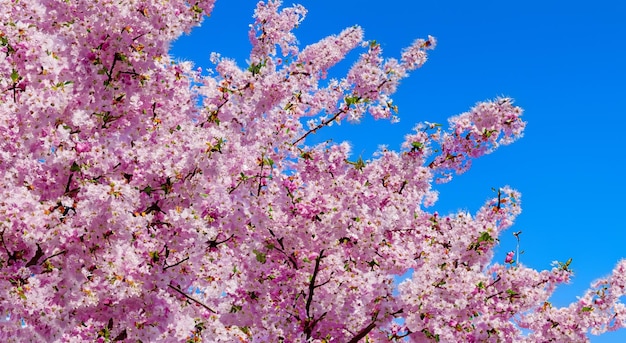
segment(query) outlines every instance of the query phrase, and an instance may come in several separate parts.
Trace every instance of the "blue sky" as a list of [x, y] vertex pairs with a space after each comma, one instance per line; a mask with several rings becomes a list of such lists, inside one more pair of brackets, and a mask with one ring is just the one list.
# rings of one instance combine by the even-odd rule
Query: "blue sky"
[[[440, 199], [434, 208], [443, 214], [462, 209], [474, 212], [493, 194], [491, 188], [509, 185], [522, 193], [523, 211], [512, 229], [503, 235], [498, 253], [500, 259], [517, 244], [511, 232], [521, 230], [521, 262], [536, 269], [549, 269], [553, 260], [565, 261], [571, 257], [575, 276], [572, 283], [557, 290], [551, 302], [563, 306], [573, 301], [596, 279], [610, 273], [618, 260], [626, 257], [626, 153], [626, 112], [623, 107], [626, 96], [626, 3], [618, 0], [574, 1], [437, 1], [302, 0], [298, 2], [309, 10], [307, 18], [295, 32], [303, 46], [356, 24], [364, 28], [366, 39], [380, 43], [387, 57], [399, 57], [400, 51], [415, 39], [434, 35], [439, 43], [425, 65], [402, 82], [393, 100], [399, 107], [400, 124], [365, 119], [361, 125], [344, 124], [323, 129], [307, 142], [321, 141], [331, 138], [335, 141], [349, 140], [352, 144], [354, 153], [368, 159], [381, 143], [395, 150], [418, 121], [446, 122], [446, 118], [466, 111], [477, 102], [504, 95], [512, 97], [525, 110], [524, 119], [529, 123], [522, 139], [476, 161], [471, 170], [447, 184], [439, 185]], [[210, 68], [209, 55], [213, 51], [235, 59], [244, 68], [250, 47], [247, 33], [256, 0], [218, 0], [213, 13], [201, 26], [174, 43], [171, 52], [176, 58], [194, 61], [198, 67]], [[626, 342], [626, 329], [599, 337], [591, 337], [592, 342]], [[341, 76], [355, 61], [359, 50], [331, 71], [331, 75]]]

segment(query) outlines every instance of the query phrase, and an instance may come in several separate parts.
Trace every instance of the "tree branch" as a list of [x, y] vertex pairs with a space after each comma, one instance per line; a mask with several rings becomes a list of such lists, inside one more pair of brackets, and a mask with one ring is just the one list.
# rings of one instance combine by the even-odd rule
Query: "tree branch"
[[182, 291], [181, 289], [170, 284], [169, 287], [177, 292], [189, 300], [201, 306], [206, 309], [212, 313], [216, 313], [217, 312], [213, 310], [203, 303], [190, 296]]
[[189, 260], [189, 256], [188, 256], [183, 259], [171, 265], [165, 265], [163, 269], [164, 271], [168, 269], [179, 265], [188, 260]]
[[324, 256], [323, 255], [324, 250], [322, 250], [317, 258], [316, 257], [314, 270], [308, 288], [309, 288], [309, 292], [308, 294], [305, 308], [306, 308], [307, 317], [310, 318], [312, 317], [310, 313], [310, 308], [312, 301], [314, 293], [314, 289], [316, 288], [315, 282], [319, 269], [321, 260]]
[[66, 250], [62, 250], [62, 251], [55, 253], [52, 255], [44, 259], [40, 264], [40, 265], [44, 263], [50, 259], [57, 256], [62, 255], [68, 252]]
[[332, 122], [343, 113], [346, 111], [342, 109], [330, 118], [330, 119], [323, 121], [314, 128], [308, 131], [302, 136], [292, 143], [292, 145], [295, 145], [304, 139], [309, 135], [312, 133], [314, 133], [323, 127], [328, 125], [328, 124]]
[[373, 321], [367, 326], [358, 332], [348, 343], [357, 343], [363, 338], [372, 330], [376, 327], [375, 321]]
[[326, 314], [325, 313], [316, 320], [311, 314], [311, 306], [314, 294], [314, 291], [319, 285], [314, 284], [316, 279], [319, 271], [321, 259], [324, 257], [324, 250], [323, 248], [315, 261], [315, 265], [314, 269], [308, 288], [308, 293], [305, 308], [307, 317], [305, 321], [305, 329], [304, 329], [307, 339], [311, 338], [312, 331], [316, 325]]

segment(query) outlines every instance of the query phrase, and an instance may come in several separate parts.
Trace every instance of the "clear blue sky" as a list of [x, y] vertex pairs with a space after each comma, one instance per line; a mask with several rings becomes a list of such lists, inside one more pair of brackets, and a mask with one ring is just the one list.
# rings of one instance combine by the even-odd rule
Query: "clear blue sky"
[[[619, 0], [571, 1], [431, 1], [303, 0], [298, 2], [309, 10], [307, 18], [295, 32], [303, 46], [355, 24], [364, 27], [366, 39], [380, 42], [387, 57], [399, 57], [400, 50], [417, 38], [433, 35], [438, 39], [438, 45], [425, 65], [402, 82], [393, 100], [399, 107], [400, 124], [367, 119], [360, 125], [344, 124], [323, 129], [313, 139], [320, 141], [332, 138], [336, 141], [349, 140], [355, 153], [367, 160], [381, 143], [397, 150], [404, 136], [419, 121], [445, 122], [448, 117], [466, 111], [477, 102], [503, 95], [512, 97], [523, 108], [528, 126], [522, 139], [476, 161], [472, 169], [447, 184], [437, 186], [441, 198], [434, 208], [443, 214], [462, 209], [474, 212], [493, 194], [491, 188], [509, 185], [522, 193], [523, 211], [512, 230], [504, 233], [497, 257], [503, 260], [507, 251], [516, 249], [512, 231], [521, 230], [522, 263], [537, 269], [549, 269], [552, 260], [564, 261], [571, 257], [575, 276], [572, 283], [557, 290], [551, 302], [562, 306], [574, 301], [592, 281], [611, 272], [618, 260], [626, 256], [626, 131], [626, 63], [626, 3]], [[191, 60], [203, 68], [210, 68], [209, 53], [214, 52], [236, 59], [243, 68], [250, 48], [247, 33], [256, 0], [217, 0], [213, 14], [189, 36], [182, 37], [173, 46], [171, 52], [177, 58]], [[592, 342], [626, 342], [626, 330], [591, 338]], [[339, 77], [356, 59], [358, 52], [330, 72]]]

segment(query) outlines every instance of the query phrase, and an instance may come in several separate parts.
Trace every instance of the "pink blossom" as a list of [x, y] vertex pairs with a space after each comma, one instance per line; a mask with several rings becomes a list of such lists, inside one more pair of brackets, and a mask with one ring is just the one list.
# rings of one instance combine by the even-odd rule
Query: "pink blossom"
[[91, 146], [88, 142], [80, 141], [82, 142], [77, 142], [75, 146], [76, 151], [79, 153], [89, 152], [91, 150]]
[[513, 259], [515, 254], [512, 250], [511, 252], [507, 253], [505, 260], [505, 263], [510, 264], [514, 263], [514, 259]]

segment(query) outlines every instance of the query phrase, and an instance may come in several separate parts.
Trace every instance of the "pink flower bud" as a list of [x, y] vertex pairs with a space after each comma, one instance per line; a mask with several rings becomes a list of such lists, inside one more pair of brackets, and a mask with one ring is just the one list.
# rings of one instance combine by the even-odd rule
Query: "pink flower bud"
[[507, 255], [505, 259], [505, 263], [512, 264], [514, 261], [513, 256], [514, 258], [514, 252], [512, 251], [508, 253], [507, 254]]
[[91, 149], [91, 145], [87, 142], [77, 142], [75, 146], [76, 151], [79, 153], [89, 152]]

